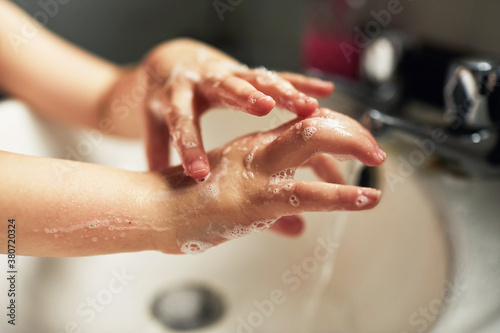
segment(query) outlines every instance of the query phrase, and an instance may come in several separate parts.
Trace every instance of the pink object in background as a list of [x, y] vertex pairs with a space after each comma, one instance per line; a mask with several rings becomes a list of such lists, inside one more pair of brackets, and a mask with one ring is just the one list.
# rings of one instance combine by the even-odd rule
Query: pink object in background
[[359, 78], [359, 52], [352, 52], [352, 50], [359, 50], [353, 44], [353, 27], [356, 20], [356, 12], [353, 8], [350, 0], [310, 0], [305, 2], [305, 18], [306, 22], [305, 29], [302, 39], [302, 63], [306, 69], [317, 69], [329, 75], [340, 76], [354, 80]]
[[346, 35], [326, 34], [328, 33], [313, 30], [309, 30], [304, 35], [302, 44], [303, 50], [303, 65], [308, 69], [318, 69], [328, 74], [337, 75], [356, 80], [359, 78], [359, 54], [355, 53], [346, 55], [345, 46], [350, 45], [354, 48], [352, 36]]

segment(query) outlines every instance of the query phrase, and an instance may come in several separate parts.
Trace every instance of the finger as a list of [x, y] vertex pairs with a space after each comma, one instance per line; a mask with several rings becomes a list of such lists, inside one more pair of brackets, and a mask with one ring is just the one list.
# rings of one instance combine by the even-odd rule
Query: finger
[[344, 114], [330, 110], [326, 108], [319, 108], [310, 116], [331, 119], [335, 119], [343, 121], [350, 125], [361, 134], [374, 143], [378, 145], [376, 140], [371, 133], [371, 132], [358, 122], [352, 118]]
[[304, 212], [336, 211], [340, 210], [357, 211], [370, 209], [376, 206], [380, 199], [381, 193], [379, 190], [354, 186], [333, 184], [318, 182], [294, 181], [292, 187], [292, 191], [280, 191], [269, 200], [269, 204], [282, 213], [289, 214], [296, 214]]
[[288, 81], [298, 90], [308, 95], [319, 97], [327, 97], [333, 92], [334, 88], [334, 84], [331, 82], [325, 81], [315, 78], [310, 78], [299, 74], [286, 72], [282, 72], [278, 74], [284, 79]]
[[165, 93], [171, 109], [165, 114], [166, 121], [170, 129], [173, 142], [180, 156], [186, 174], [192, 178], [199, 179], [206, 177], [209, 173], [210, 169], [207, 155], [203, 147], [198, 121], [193, 109], [193, 86], [188, 80], [180, 79], [168, 86]]
[[380, 149], [377, 144], [358, 132], [357, 129], [348, 123], [336, 119], [314, 118], [307, 118], [299, 122], [285, 130], [273, 141], [264, 148], [256, 157], [266, 163], [260, 163], [272, 173], [291, 168], [294, 169], [303, 164], [313, 156], [319, 153], [326, 153], [357, 158], [363, 163], [369, 166], [376, 166], [381, 164], [385, 159], [385, 155], [380, 154]]
[[316, 110], [318, 106], [318, 101], [314, 98], [310, 97], [299, 91], [289, 82], [273, 72], [263, 69], [257, 69], [255, 70], [249, 70], [235, 73], [240, 77], [246, 80], [261, 92], [270, 96], [276, 101], [277, 105], [293, 112], [300, 116], [308, 116]]
[[310, 160], [306, 162], [305, 166], [310, 166], [318, 177], [322, 180], [329, 183], [340, 184], [345, 184], [344, 176], [338, 166], [337, 162], [333, 156], [328, 155], [324, 154], [313, 156]]
[[150, 100], [153, 102], [146, 106], [149, 109], [145, 113], [146, 120], [145, 118], [146, 133], [145, 140], [146, 152], [149, 168], [152, 171], [156, 171], [164, 169], [169, 166], [169, 142], [170, 140], [168, 127], [163, 118], [165, 106], [157, 99], [154, 98]]
[[270, 230], [278, 234], [289, 237], [298, 237], [303, 233], [305, 225], [303, 218], [297, 215], [291, 216], [284, 216], [277, 220], [269, 229]]
[[212, 76], [203, 81], [201, 88], [205, 96], [214, 103], [233, 108], [258, 116], [263, 116], [268, 114], [275, 106], [275, 102], [272, 97], [265, 95], [248, 82], [240, 78], [234, 76], [230, 76], [222, 78]]

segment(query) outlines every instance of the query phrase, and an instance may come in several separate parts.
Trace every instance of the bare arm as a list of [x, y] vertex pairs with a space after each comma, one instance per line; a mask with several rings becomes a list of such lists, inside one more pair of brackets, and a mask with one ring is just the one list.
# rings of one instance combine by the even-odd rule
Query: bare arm
[[13, 217], [16, 221], [17, 253], [23, 255], [48, 256], [78, 256], [147, 250], [155, 249], [150, 239], [155, 229], [163, 232], [166, 248], [172, 247], [170, 252], [175, 253], [176, 243], [173, 238], [175, 234], [168, 222], [170, 214], [176, 210], [171, 205], [168, 187], [162, 180], [160, 176], [152, 173], [137, 173], [72, 161], [33, 157], [4, 152], [0, 152], [0, 168], [2, 175], [0, 186], [0, 241], [1, 253], [7, 250], [7, 220]]
[[[208, 156], [213, 169], [209, 177], [203, 181], [197, 181], [185, 175], [181, 166], [166, 169], [160, 173], [137, 173], [77, 162], [32, 157], [0, 152], [0, 251], [7, 251], [8, 220], [14, 218], [17, 226], [17, 254], [44, 256], [78, 256], [148, 250], [157, 250], [167, 253], [196, 253], [234, 238], [271, 227], [278, 218], [308, 211], [361, 210], [373, 208], [379, 202], [380, 192], [374, 189], [321, 182], [293, 181], [295, 169], [307, 162], [319, 161], [327, 155], [316, 155], [320, 152], [339, 155], [352, 155], [368, 165], [380, 165], [386, 157], [372, 136], [355, 121], [343, 115], [321, 108], [311, 118], [294, 120], [274, 130], [245, 136], [210, 152]], [[316, 172], [326, 181], [339, 178], [326, 174], [321, 164], [311, 163]]]
[[119, 76], [122, 69], [114, 65], [90, 54], [59, 38], [41, 26], [24, 12], [11, 3], [4, 0], [0, 0], [0, 88], [16, 97], [24, 100], [43, 115], [66, 123], [79, 124], [92, 127], [97, 127], [98, 119], [98, 111], [102, 106], [103, 100]]

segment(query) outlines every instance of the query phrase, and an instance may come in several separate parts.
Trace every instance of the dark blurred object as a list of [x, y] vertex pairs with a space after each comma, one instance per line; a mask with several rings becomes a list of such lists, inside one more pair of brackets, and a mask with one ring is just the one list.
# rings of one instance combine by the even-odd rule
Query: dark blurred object
[[210, 289], [203, 285], [194, 284], [181, 286], [171, 289], [157, 296], [153, 303], [152, 310], [154, 317], [168, 328], [178, 330], [192, 330], [202, 328], [211, 325], [220, 319], [224, 312], [224, 308], [221, 297]]
[[18, 5], [32, 15], [41, 12], [40, 18], [47, 17], [46, 27], [54, 31], [61, 36], [96, 54], [121, 64], [136, 62], [150, 49], [161, 42], [178, 37], [191, 37], [205, 42], [223, 50], [250, 66], [258, 66], [262, 65], [277, 69], [294, 70], [299, 69], [299, 42], [302, 1], [298, 0], [281, 1], [277, 0], [243, 1], [230, 3], [224, 0], [232, 8], [220, 15], [214, 5], [214, 1], [196, 0], [191, 1], [147, 0], [140, 1], [130, 0], [87, 0], [83, 1], [69, 0], [59, 0], [62, 4], [54, 0], [14, 0]]

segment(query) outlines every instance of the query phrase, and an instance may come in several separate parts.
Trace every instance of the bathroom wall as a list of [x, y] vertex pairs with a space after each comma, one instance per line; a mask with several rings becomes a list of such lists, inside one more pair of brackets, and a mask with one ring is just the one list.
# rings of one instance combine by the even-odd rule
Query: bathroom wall
[[[161, 0], [84, 0], [13, 0], [32, 15], [59, 2], [56, 14], [49, 15], [46, 26], [68, 39], [100, 55], [120, 63], [135, 62], [148, 50], [159, 42], [180, 36], [190, 36], [219, 47], [252, 66], [263, 65], [274, 68], [292, 70], [300, 70], [300, 36], [303, 26], [304, 0], [233, 0], [230, 9], [219, 15], [213, 4], [218, 3], [228, 4], [227, 0], [199, 0], [183, 1]], [[350, 14], [353, 24], [361, 26], [366, 22], [374, 19], [371, 12], [386, 9], [390, 3], [398, 2], [404, 11], [391, 17], [389, 28], [397, 28], [409, 32], [412, 36], [455, 48], [467, 49], [500, 57], [500, 44], [496, 35], [500, 28], [500, 21], [497, 16], [500, 11], [500, 0], [345, 0], [352, 8]]]
[[215, 9], [214, 3], [220, 2], [228, 4], [227, 0], [193, 0], [189, 1], [155, 0], [35, 0], [14, 0], [23, 8], [32, 15], [38, 12], [48, 12], [43, 8], [55, 8], [54, 3], [66, 3], [58, 4], [57, 13], [49, 15], [46, 26], [66, 38], [91, 51], [120, 63], [127, 63], [136, 61], [153, 46], [162, 41], [181, 36], [187, 36], [199, 39], [221, 48], [251, 66], [263, 65], [279, 69], [296, 70], [299, 66], [299, 41], [302, 6], [302, 0], [250, 0], [232, 1], [229, 9], [225, 11]]
[[[184, 1], [162, 0], [12, 0], [32, 15], [42, 12], [41, 18], [46, 18], [46, 26], [67, 39], [97, 54], [121, 64], [136, 62], [151, 48], [162, 41], [181, 36], [193, 37], [220, 48], [250, 66], [265, 66], [279, 70], [301, 71], [300, 38], [304, 29], [305, 5], [309, 2], [302, 0], [232, 0], [230, 8], [224, 12], [216, 10], [214, 4], [221, 3], [229, 4], [228, 0], [198, 0]], [[396, 3], [404, 9], [398, 14], [391, 17], [387, 28], [403, 30], [415, 38], [454, 50], [460, 50], [500, 59], [500, 44], [496, 35], [500, 29], [500, 21], [497, 17], [500, 12], [500, 0], [345, 0], [351, 8], [347, 13], [350, 24], [364, 29], [366, 23], [374, 20], [373, 12], [379, 12]], [[311, 0], [311, 2], [323, 1], [327, 3], [334, 0]]]

